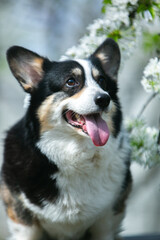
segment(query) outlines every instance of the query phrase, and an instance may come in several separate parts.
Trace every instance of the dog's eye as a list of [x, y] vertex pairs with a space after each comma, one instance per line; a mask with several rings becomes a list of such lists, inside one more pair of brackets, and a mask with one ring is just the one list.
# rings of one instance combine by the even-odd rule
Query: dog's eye
[[70, 87], [78, 86], [79, 85], [77, 81], [73, 78], [69, 79], [68, 79], [66, 83], [67, 86]]
[[101, 86], [104, 90], [106, 86], [106, 82], [104, 77], [103, 76], [99, 76], [98, 81], [97, 81], [100, 86]]

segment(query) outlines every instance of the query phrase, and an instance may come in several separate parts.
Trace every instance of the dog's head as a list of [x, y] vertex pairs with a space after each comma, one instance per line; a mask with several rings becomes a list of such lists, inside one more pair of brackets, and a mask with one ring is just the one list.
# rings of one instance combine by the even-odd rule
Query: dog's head
[[117, 95], [117, 77], [120, 61], [120, 53], [118, 45], [111, 39], [106, 39], [88, 59], [69, 60], [57, 62], [52, 62], [47, 59], [42, 57], [35, 53], [24, 48], [16, 46], [10, 48], [7, 53], [7, 58], [12, 72], [19, 82], [25, 91], [31, 95], [30, 105], [27, 114], [33, 116], [29, 119], [35, 123], [38, 127], [38, 132], [39, 138], [44, 132], [51, 131], [58, 131], [62, 134], [67, 132], [68, 137], [72, 137], [79, 136], [91, 139], [96, 146], [103, 146], [107, 141], [110, 134], [115, 135], [118, 133], [120, 127], [121, 115], [119, 103]]

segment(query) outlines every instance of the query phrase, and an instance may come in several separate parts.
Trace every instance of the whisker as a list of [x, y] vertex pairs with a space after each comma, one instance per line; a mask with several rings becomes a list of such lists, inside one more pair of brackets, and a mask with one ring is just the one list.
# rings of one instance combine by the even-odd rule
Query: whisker
[[[62, 112], [62, 116], [65, 116], [67, 112], [68, 112], [72, 110], [67, 110]], [[73, 118], [76, 114], [76, 113], [72, 111], [71, 114], [71, 118]]]

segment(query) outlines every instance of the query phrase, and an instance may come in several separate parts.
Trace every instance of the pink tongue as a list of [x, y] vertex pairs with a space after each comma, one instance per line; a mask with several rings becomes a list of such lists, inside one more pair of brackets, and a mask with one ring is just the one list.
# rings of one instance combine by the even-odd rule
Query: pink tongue
[[109, 131], [108, 127], [106, 123], [101, 117], [99, 114], [94, 114], [96, 115], [92, 115], [84, 116], [86, 123], [86, 125], [87, 131], [93, 142], [95, 146], [101, 146], [105, 145], [108, 140], [109, 136]]

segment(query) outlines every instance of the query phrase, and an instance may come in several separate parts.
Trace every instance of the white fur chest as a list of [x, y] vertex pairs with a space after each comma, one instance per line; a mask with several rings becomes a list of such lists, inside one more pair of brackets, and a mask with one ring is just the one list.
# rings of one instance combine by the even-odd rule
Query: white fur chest
[[[75, 222], [81, 220], [86, 220], [99, 215], [106, 208], [112, 205], [115, 198], [119, 193], [122, 183], [124, 177], [125, 165], [124, 161], [126, 152], [125, 149], [119, 149], [119, 138], [115, 139], [111, 137], [106, 146], [99, 148], [94, 147], [92, 143], [86, 137], [86, 142], [81, 142], [80, 139], [67, 141], [64, 137], [62, 141], [52, 141], [53, 145], [52, 147], [49, 136], [46, 137], [41, 139], [38, 145], [42, 152], [46, 154], [49, 159], [54, 159], [54, 162], [58, 165], [60, 172], [50, 178], [56, 178], [58, 186], [60, 190], [60, 196], [55, 205], [48, 202], [44, 202], [45, 204], [42, 214], [53, 221], [63, 222], [64, 221]], [[49, 131], [47, 135], [50, 135]]]
[[42, 138], [38, 145], [42, 152], [46, 154], [49, 159], [54, 159], [54, 161], [59, 167], [60, 171], [51, 177], [52, 179], [56, 178], [57, 185], [60, 191], [60, 195], [55, 203], [48, 202], [44, 200], [44, 207], [40, 208], [31, 204], [26, 198], [24, 200], [25, 204], [36, 214], [37, 214], [43, 226], [51, 236], [59, 236], [59, 233], [64, 233], [65, 237], [69, 234], [73, 235], [84, 231], [96, 221], [103, 213], [109, 209], [111, 209], [117, 197], [121, 190], [122, 183], [124, 178], [125, 165], [125, 161], [128, 146], [120, 150], [119, 147], [120, 136], [116, 139], [111, 137], [107, 144], [103, 147], [99, 148], [94, 147], [92, 143], [86, 137], [86, 141], [81, 142], [80, 139], [67, 141], [64, 137], [62, 141], [53, 141], [53, 146], [51, 143], [48, 132], [47, 137]]

